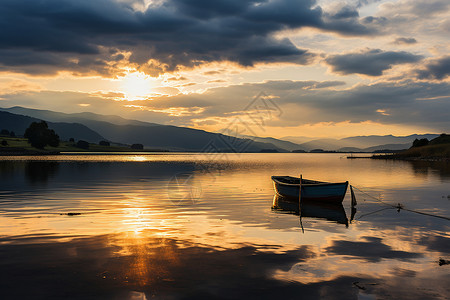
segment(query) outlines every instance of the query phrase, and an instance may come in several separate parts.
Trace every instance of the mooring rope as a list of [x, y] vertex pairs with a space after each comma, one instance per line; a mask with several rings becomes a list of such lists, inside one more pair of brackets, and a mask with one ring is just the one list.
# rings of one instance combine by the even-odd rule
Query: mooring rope
[[443, 219], [448, 220], [450, 221], [450, 218], [448, 217], [442, 216], [424, 212], [414, 210], [405, 208], [403, 204], [399, 203], [396, 205], [394, 205], [390, 203], [388, 203], [378, 198], [371, 195], [364, 191], [359, 188], [358, 188], [353, 185], [352, 184], [352, 188], [355, 189], [371, 198], [385, 205], [390, 206], [390, 207], [399, 210], [397, 211], [403, 210], [419, 214], [429, 216]]
[[391, 207], [386, 207], [379, 209], [375, 211], [360, 215], [356, 220], [358, 220], [364, 217], [374, 214], [378, 213], [385, 210], [394, 209]]

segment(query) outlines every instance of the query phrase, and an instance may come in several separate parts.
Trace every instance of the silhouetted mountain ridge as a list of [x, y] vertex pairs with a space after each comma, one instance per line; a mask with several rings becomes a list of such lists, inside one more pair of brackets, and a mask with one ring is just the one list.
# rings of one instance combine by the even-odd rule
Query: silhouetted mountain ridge
[[[80, 129], [83, 135], [78, 135], [70, 125], [51, 125], [55, 126], [66, 127], [61, 137], [70, 137], [96, 142], [103, 138], [113, 142], [125, 144], [141, 143], [148, 148], [155, 148], [182, 151], [195, 151], [218, 152], [222, 151], [243, 152], [258, 152], [262, 150], [272, 150], [283, 152], [298, 150], [310, 151], [316, 149], [335, 151], [369, 152], [383, 149], [398, 150], [408, 148], [414, 140], [426, 138], [430, 140], [438, 136], [437, 134], [430, 134], [402, 136], [384, 135], [357, 136], [340, 139], [324, 138], [317, 139], [308, 137], [295, 137], [291, 136], [280, 139], [270, 137], [236, 136], [232, 133], [228, 134], [214, 133], [192, 128], [159, 124], [127, 119], [119, 116], [103, 115], [88, 112], [67, 114], [53, 111], [32, 109], [17, 106], [9, 108], [0, 108], [0, 110], [44, 120], [54, 123], [82, 124], [97, 135], [87, 135], [86, 129]], [[295, 141], [306, 141], [301, 144]], [[66, 132], [73, 133], [70, 136]], [[83, 138], [77, 136], [88, 136]]]
[[[50, 122], [64, 120], [68, 122], [76, 121], [98, 133], [98, 138], [94, 140], [85, 138], [85, 140], [98, 143], [99, 139], [106, 139], [110, 141], [125, 144], [130, 144], [139, 143], [148, 148], [154, 148], [181, 151], [227, 152], [258, 152], [269, 149], [281, 152], [286, 152], [286, 150], [269, 143], [260, 142], [209, 132], [203, 130], [167, 125], [163, 125], [132, 120], [128, 120], [117, 116], [105, 116], [89, 113], [68, 114], [44, 110], [31, 109], [20, 107], [13, 107], [8, 109], [0, 109], [4, 111], [18, 112], [31, 118], [25, 128], [29, 126], [33, 118], [45, 120]], [[120, 123], [116, 124], [104, 121], [106, 119]], [[61, 134], [62, 137], [69, 137], [65, 134]], [[59, 135], [58, 130], [55, 130]]]
[[[438, 134], [424, 134], [422, 135], [414, 134], [407, 136], [399, 136], [387, 135], [381, 136], [377, 135], [349, 137], [341, 139], [333, 139], [327, 138], [323, 139], [314, 139], [308, 142], [302, 143], [298, 145], [300, 150], [301, 149], [308, 151], [315, 149], [349, 151], [372, 151], [385, 149], [398, 150], [408, 148], [410, 147], [415, 139], [421, 139], [426, 138], [430, 140], [438, 136]], [[384, 147], [393, 147], [391, 148], [382, 148]]]
[[[59, 136], [61, 140], [68, 140], [71, 138], [78, 140], [85, 140], [89, 142], [97, 143], [105, 138], [101, 136], [101, 135], [84, 125], [77, 123], [53, 122], [45, 120], [51, 130], [52, 128]], [[0, 129], [6, 129], [10, 131], [14, 131], [16, 135], [23, 135], [25, 131], [29, 126], [33, 122], [40, 122], [42, 119], [10, 113], [4, 111], [0, 111]]]

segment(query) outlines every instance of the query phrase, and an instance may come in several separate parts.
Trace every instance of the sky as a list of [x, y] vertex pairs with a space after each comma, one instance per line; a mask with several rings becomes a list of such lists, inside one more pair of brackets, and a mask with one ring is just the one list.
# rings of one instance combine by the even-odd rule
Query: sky
[[1, 0], [0, 5], [0, 107], [20, 106], [71, 113], [86, 111], [169, 125], [184, 126], [217, 132], [229, 129], [238, 123], [253, 135], [279, 137], [294, 136], [339, 138], [358, 135], [407, 135], [417, 133], [441, 133], [450, 131], [450, 2], [446, 0], [402, 0], [396, 1], [372, 0], [324, 1], [304, 0]]

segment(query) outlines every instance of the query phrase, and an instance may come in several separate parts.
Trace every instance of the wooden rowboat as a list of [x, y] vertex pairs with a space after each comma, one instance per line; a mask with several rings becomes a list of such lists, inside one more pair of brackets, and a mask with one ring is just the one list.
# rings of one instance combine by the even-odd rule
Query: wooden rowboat
[[[301, 186], [301, 197], [302, 201], [317, 201], [337, 204], [341, 204], [345, 196], [348, 185], [348, 181], [344, 182], [336, 183], [323, 182], [314, 180], [302, 179]], [[300, 179], [301, 178], [288, 176], [272, 176], [275, 192], [279, 195], [283, 197], [292, 199], [294, 201], [299, 201]]]

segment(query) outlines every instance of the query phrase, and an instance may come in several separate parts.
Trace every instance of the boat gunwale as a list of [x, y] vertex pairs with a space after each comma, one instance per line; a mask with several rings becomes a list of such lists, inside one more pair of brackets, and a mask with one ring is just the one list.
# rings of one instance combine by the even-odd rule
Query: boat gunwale
[[[325, 182], [315, 181], [318, 183], [302, 183], [302, 186], [317, 186], [336, 185], [344, 185], [342, 184], [348, 185], [348, 181], [335, 183], [331, 182]], [[296, 178], [297, 177], [285, 176], [272, 176], [271, 179], [278, 184], [290, 186], [298, 186], [301, 184], [297, 183], [289, 183], [283, 182], [277, 179], [277, 178], [281, 178], [286, 177]]]

